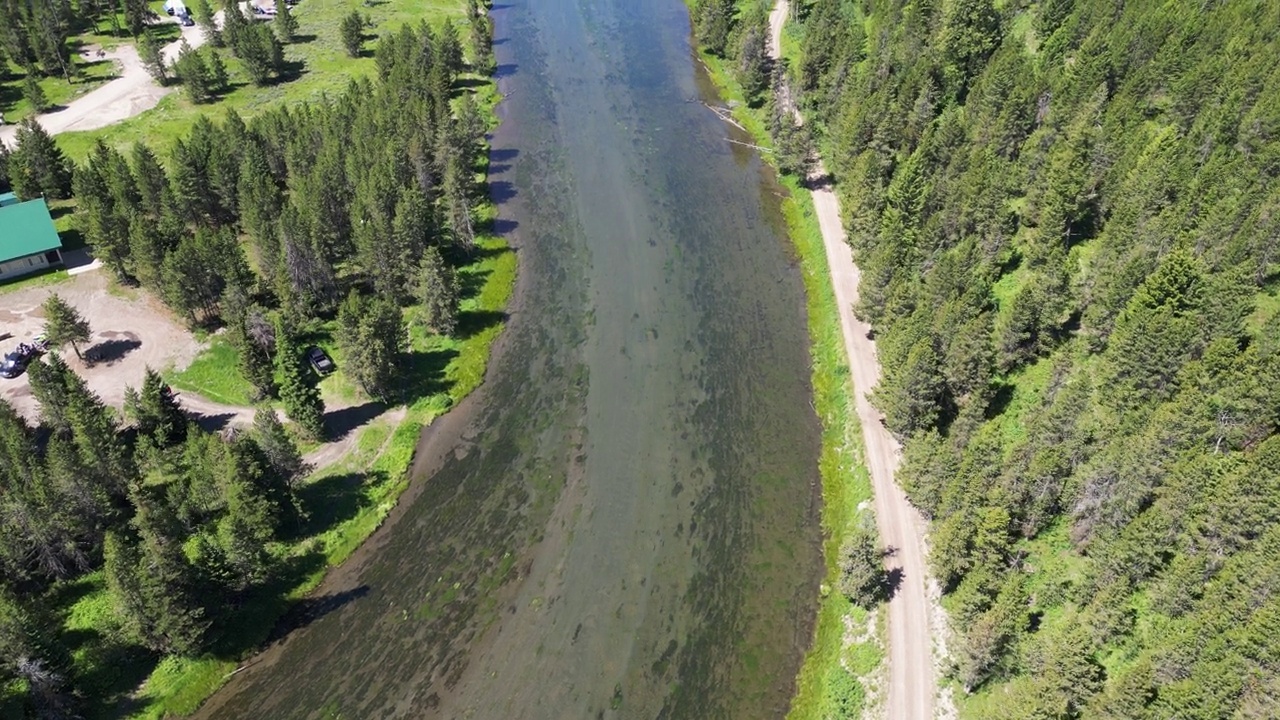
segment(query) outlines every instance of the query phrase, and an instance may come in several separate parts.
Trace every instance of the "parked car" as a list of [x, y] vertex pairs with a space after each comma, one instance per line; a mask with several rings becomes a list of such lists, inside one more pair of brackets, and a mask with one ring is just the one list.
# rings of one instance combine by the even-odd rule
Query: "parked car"
[[179, 23], [183, 26], [187, 27], [191, 27], [195, 25], [195, 23], [190, 14], [184, 12], [178, 16]]
[[319, 375], [325, 375], [331, 372], [335, 369], [334, 363], [324, 351], [324, 350], [316, 346], [312, 346], [307, 351], [306, 355], [309, 362]]
[[46, 342], [39, 346], [22, 343], [15, 351], [6, 354], [0, 364], [0, 377], [10, 379], [18, 377], [25, 371], [32, 360], [42, 354], [44, 347], [48, 347]]

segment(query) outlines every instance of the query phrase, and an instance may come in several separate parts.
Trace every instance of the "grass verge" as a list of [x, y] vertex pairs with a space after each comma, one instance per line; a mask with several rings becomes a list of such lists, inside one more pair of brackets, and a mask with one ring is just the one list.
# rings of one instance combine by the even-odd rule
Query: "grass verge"
[[247, 119], [260, 112], [283, 103], [296, 104], [341, 91], [351, 78], [370, 75], [375, 71], [372, 48], [376, 45], [375, 37], [397, 29], [406, 22], [415, 23], [425, 20], [436, 28], [447, 19], [458, 24], [460, 37], [467, 38], [465, 4], [456, 0], [404, 0], [393, 3], [372, 1], [358, 8], [369, 20], [364, 51], [359, 58], [349, 58], [340, 39], [339, 22], [357, 5], [347, 0], [308, 0], [295, 6], [294, 13], [299, 25], [294, 41], [283, 48], [287, 71], [282, 79], [261, 87], [252, 85], [239, 62], [220, 49], [227, 66], [231, 90], [214, 103], [199, 105], [191, 103], [180, 89], [164, 97], [154, 109], [105, 128], [90, 131], [64, 133], [57, 136], [57, 143], [71, 159], [79, 161], [86, 157], [98, 138], [123, 150], [137, 141], [146, 141], [163, 158], [167, 158], [172, 140], [185, 136], [199, 115], [209, 113], [220, 116], [232, 108]]
[[[797, 678], [797, 690], [788, 716], [789, 720], [860, 717], [867, 698], [862, 678], [874, 675], [884, 655], [875, 633], [858, 632], [869, 624], [868, 613], [835, 591], [839, 575], [837, 564], [839, 548], [862, 521], [862, 504], [871, 499], [871, 482], [863, 461], [865, 451], [854, 406], [854, 391], [823, 242], [811, 195], [794, 177], [783, 176], [780, 183], [789, 191], [781, 202], [789, 234], [799, 258], [806, 292], [815, 408], [823, 426], [820, 468], [823, 486], [822, 522], [826, 571], [813, 641]], [[725, 62], [704, 53], [700, 54], [723, 99], [735, 104], [734, 115], [763, 148], [772, 146], [763, 112], [749, 107]]]

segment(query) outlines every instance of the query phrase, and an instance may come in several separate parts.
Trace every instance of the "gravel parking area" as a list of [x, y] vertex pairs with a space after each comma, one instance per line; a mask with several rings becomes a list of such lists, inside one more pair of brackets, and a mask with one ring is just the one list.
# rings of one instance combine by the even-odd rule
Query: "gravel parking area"
[[[21, 342], [30, 342], [43, 328], [41, 305], [50, 294], [56, 292], [88, 320], [92, 331], [92, 341], [80, 348], [86, 360], [79, 360], [69, 345], [59, 352], [69, 364], [108, 405], [122, 407], [126, 386], [140, 386], [147, 366], [160, 370], [170, 367], [185, 368], [202, 348], [202, 344], [157, 300], [144, 291], [115, 288], [109, 291], [109, 277], [102, 271], [81, 274], [56, 285], [34, 287], [0, 295], [0, 348], [0, 354], [11, 352]], [[33, 422], [38, 414], [38, 406], [31, 394], [26, 373], [14, 379], [0, 379], [0, 396]]]

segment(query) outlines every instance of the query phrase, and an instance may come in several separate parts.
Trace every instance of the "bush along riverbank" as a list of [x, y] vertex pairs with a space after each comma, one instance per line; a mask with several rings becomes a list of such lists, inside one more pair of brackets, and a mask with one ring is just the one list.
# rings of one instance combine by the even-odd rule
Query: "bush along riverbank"
[[[76, 172], [75, 195], [94, 228], [94, 249], [120, 279], [150, 290], [196, 326], [224, 326], [222, 353], [236, 367], [217, 378], [227, 395], [282, 406], [291, 421], [283, 426], [265, 411], [251, 430], [219, 434], [186, 421], [156, 373], [127, 404], [125, 425], [58, 359], [32, 366], [32, 385], [43, 411], [41, 428], [32, 428], [0, 403], [0, 491], [9, 501], [0, 540], [0, 717], [167, 717], [190, 714], [269, 638], [279, 622], [382, 523], [404, 490], [420, 431], [480, 385], [515, 283], [516, 257], [491, 231], [496, 209], [487, 199], [485, 129], [496, 123], [488, 19], [472, 2], [474, 62], [467, 63], [454, 27], [407, 26], [378, 42], [378, 78], [358, 81], [333, 99], [268, 110], [246, 123], [233, 114], [219, 125], [202, 118], [175, 150], [167, 171], [142, 155], [127, 159], [104, 145]], [[339, 369], [317, 385], [301, 354], [308, 343], [330, 348]], [[312, 456], [321, 469], [307, 474], [301, 451], [321, 438], [330, 440]], [[15, 507], [44, 524], [29, 528], [8, 522]], [[324, 399], [344, 400], [351, 408], [324, 413]], [[204, 183], [214, 187], [197, 202], [184, 196]], [[435, 48], [426, 69], [421, 47]], [[178, 274], [201, 282], [174, 283]]]
[[802, 180], [807, 169], [808, 140], [786, 115], [782, 69], [767, 61], [767, 5], [753, 0], [733, 5], [733, 24], [716, 22], [724, 15], [707, 11], [712, 2], [691, 4], [700, 59], [727, 106], [712, 110], [749, 135], [734, 140], [759, 147], [762, 157], [780, 171], [781, 209], [802, 270], [805, 287], [810, 338], [814, 405], [823, 427], [821, 465], [825, 572], [813, 642], [798, 676], [796, 692], [788, 719], [859, 718], [868, 702], [883, 659], [881, 622], [874, 593], [861, 604], [853, 602], [843, 591], [851, 586], [842, 559], [859, 540], [871, 536], [874, 545], [874, 518], [870, 510], [871, 489], [845, 349], [821, 233], [811, 197]]

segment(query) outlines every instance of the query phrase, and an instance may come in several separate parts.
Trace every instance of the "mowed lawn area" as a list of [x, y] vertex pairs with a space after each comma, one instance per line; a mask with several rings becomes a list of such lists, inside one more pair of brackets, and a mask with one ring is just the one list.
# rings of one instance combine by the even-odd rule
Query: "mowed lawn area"
[[[112, 126], [92, 131], [65, 133], [57, 136], [58, 143], [72, 160], [82, 160], [99, 138], [123, 150], [138, 141], [145, 141], [164, 159], [173, 140], [185, 136], [201, 113], [219, 117], [232, 108], [247, 118], [281, 103], [293, 104], [338, 92], [354, 77], [374, 73], [373, 49], [379, 36], [398, 29], [405, 22], [416, 23], [424, 19], [435, 28], [449, 18], [458, 25], [460, 38], [468, 37], [464, 3], [457, 0], [403, 0], [375, 2], [368, 6], [348, 0], [303, 0], [293, 7], [299, 26], [294, 42], [283, 47], [288, 71], [275, 84], [259, 87], [251, 84], [239, 63], [226, 48], [220, 49], [226, 63], [232, 90], [215, 103], [195, 105], [181, 92], [171, 93], [150, 111]], [[351, 58], [343, 47], [339, 33], [340, 21], [354, 9], [358, 10], [372, 23], [365, 31], [365, 49], [360, 58]]]

